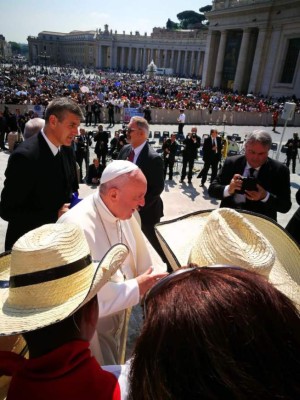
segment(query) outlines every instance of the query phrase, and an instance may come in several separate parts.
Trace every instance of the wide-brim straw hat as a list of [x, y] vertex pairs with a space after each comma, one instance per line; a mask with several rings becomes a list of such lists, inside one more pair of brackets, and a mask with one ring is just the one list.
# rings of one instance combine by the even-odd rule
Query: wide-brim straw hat
[[282, 292], [286, 295], [300, 308], [300, 248], [287, 232], [274, 221], [264, 216], [245, 211], [238, 211], [226, 208], [195, 212], [175, 219], [157, 224], [155, 228], [159, 241], [165, 254], [174, 270], [191, 262], [200, 266], [207, 266], [215, 264], [226, 264], [239, 266], [262, 274]]
[[128, 253], [128, 248], [122, 244], [115, 245], [106, 253], [101, 261], [93, 262], [88, 245], [82, 229], [74, 224], [48, 224], [27, 233], [16, 242], [10, 254], [4, 252], [0, 257], [0, 336], [17, 334], [35, 330], [58, 322], [68, 317], [94, 297], [102, 286], [109, 281], [111, 277], [122, 264]]

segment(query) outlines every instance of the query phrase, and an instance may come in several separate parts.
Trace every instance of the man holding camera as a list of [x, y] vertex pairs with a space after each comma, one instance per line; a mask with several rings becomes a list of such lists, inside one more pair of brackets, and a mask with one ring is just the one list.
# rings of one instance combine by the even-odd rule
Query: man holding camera
[[290, 210], [291, 206], [290, 176], [288, 168], [283, 164], [268, 157], [268, 153], [271, 147], [272, 139], [268, 133], [262, 130], [256, 130], [248, 136], [245, 145], [245, 155], [231, 156], [226, 159], [223, 167], [208, 189], [209, 195], [221, 200], [220, 207], [226, 207], [246, 210], [265, 215], [272, 219], [277, 220], [277, 212], [286, 213]]

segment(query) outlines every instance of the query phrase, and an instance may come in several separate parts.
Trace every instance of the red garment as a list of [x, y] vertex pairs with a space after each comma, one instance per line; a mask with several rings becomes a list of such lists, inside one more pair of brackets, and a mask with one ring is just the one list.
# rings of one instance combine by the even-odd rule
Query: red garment
[[66, 344], [43, 356], [26, 360], [23, 357], [10, 352], [0, 352], [0, 375], [5, 375], [12, 376], [12, 378], [7, 397], [7, 400], [68, 400], [66, 399], [79, 400], [93, 399], [102, 400], [121, 400], [120, 388], [116, 377], [111, 373], [103, 370], [91, 354], [89, 347], [89, 343], [85, 341], [76, 340]]

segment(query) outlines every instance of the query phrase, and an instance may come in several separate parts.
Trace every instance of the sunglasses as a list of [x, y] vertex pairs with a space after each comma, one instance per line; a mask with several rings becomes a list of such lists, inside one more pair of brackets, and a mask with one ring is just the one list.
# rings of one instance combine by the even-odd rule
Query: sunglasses
[[129, 134], [133, 131], [139, 130], [136, 128], [128, 128], [127, 130], [127, 134], [128, 132]]
[[143, 298], [142, 303], [144, 313], [144, 317], [146, 320], [146, 314], [147, 302], [161, 292], [163, 288], [167, 286], [171, 282], [176, 282], [181, 280], [191, 275], [194, 271], [204, 269], [214, 269], [216, 270], [226, 268], [236, 270], [242, 270], [242, 268], [236, 266], [217, 264], [211, 266], [207, 266], [201, 267], [197, 266], [185, 268], [180, 268], [161, 279], [153, 286], [148, 291]]

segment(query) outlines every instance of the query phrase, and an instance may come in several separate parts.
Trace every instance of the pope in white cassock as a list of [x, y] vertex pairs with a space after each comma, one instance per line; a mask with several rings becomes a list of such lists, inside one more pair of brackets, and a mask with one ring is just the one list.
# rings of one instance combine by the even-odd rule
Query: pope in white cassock
[[96, 333], [91, 342], [91, 350], [101, 365], [122, 364], [124, 360], [128, 321], [126, 309], [136, 305], [149, 288], [166, 273], [154, 273], [151, 258], [144, 235], [133, 213], [145, 204], [144, 198], [147, 187], [146, 179], [141, 170], [134, 164], [129, 161], [118, 160], [112, 162], [105, 168], [100, 181], [99, 191], [88, 196], [62, 216], [58, 222], [76, 223], [83, 229], [94, 260], [101, 260], [110, 247], [117, 243], [123, 243], [127, 245], [130, 251], [122, 267], [113, 277], [98, 293], [99, 309], [99, 318]]

